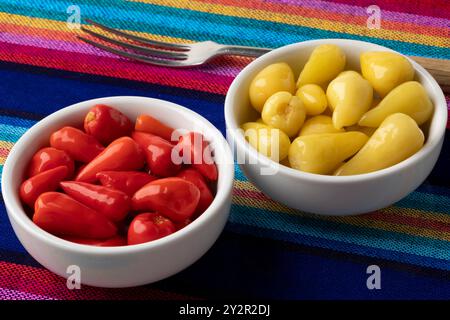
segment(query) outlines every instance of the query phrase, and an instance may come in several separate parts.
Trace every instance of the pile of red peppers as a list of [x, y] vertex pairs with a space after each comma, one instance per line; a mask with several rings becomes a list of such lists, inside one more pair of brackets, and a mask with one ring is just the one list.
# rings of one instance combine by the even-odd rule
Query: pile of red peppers
[[175, 130], [149, 115], [138, 115], [134, 125], [128, 117], [113, 107], [105, 105], [94, 105], [85, 117], [83, 128], [66, 126], [52, 133], [49, 140], [50, 146], [37, 150], [29, 163], [25, 181], [20, 186], [20, 198], [30, 213], [35, 224], [51, 234], [76, 243], [99, 246], [115, 246], [132, 245], [151, 241], [167, 236], [186, 226], [203, 213], [213, 201], [218, 172], [207, 142], [200, 132], [186, 132], [173, 141]]

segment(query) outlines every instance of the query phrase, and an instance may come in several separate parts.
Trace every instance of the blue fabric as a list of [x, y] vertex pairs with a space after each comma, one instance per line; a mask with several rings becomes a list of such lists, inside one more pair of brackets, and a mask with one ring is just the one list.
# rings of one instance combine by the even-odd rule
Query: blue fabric
[[[310, 298], [329, 299], [394, 299], [427, 298], [444, 299], [450, 297], [450, 272], [426, 267], [433, 266], [449, 269], [448, 263], [431, 256], [423, 257], [412, 254], [403, 254], [401, 258], [404, 262], [413, 262], [424, 267], [411, 266], [386, 260], [393, 251], [384, 251], [383, 246], [371, 249], [378, 258], [371, 258], [367, 248], [355, 246], [346, 254], [337, 254], [333, 249], [340, 244], [330, 239], [329, 247], [317, 242], [318, 248], [313, 250], [309, 246], [318, 240], [308, 235], [298, 236], [298, 230], [292, 230], [293, 234], [272, 230], [269, 236], [266, 229], [259, 228], [257, 219], [250, 224], [242, 225], [240, 207], [236, 205], [223, 235], [211, 251], [202, 259], [191, 267], [176, 276], [153, 285], [157, 288], [195, 295], [214, 297], [244, 297], [304, 299]], [[84, 76], [62, 72], [49, 73], [43, 69], [23, 70], [10, 64], [0, 64], [1, 95], [0, 126], [6, 126], [11, 121], [23, 128], [17, 129], [10, 139], [15, 139], [38, 118], [69, 104], [88, 99], [114, 95], [134, 95], [161, 98], [182, 104], [204, 115], [215, 125], [224, 131], [222, 104], [223, 97], [180, 89], [168, 89], [162, 86], [128, 82], [124, 86], [118, 81], [100, 77]], [[0, 244], [1, 259], [35, 266], [15, 237], [1, 204], [0, 213], [0, 233], [2, 237]], [[366, 286], [366, 267], [372, 264], [378, 264], [382, 270], [382, 290], [368, 290]], [[439, 188], [424, 185], [417, 193], [417, 202], [420, 203], [420, 192], [432, 192], [439, 198]], [[450, 247], [443, 246], [441, 254], [447, 257]], [[301, 219], [301, 231], [308, 226], [307, 219]], [[10, 116], [15, 112], [20, 112], [20, 117]], [[416, 244], [419, 249], [422, 242], [417, 238]], [[247, 207], [244, 214], [250, 214]], [[264, 214], [256, 211], [253, 215]], [[239, 172], [237, 178], [243, 179]], [[442, 207], [449, 205], [441, 202]]]

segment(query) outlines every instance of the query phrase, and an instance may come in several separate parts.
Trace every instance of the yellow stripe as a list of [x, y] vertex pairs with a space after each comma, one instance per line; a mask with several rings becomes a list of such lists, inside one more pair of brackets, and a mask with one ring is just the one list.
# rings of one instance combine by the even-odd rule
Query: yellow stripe
[[253, 9], [229, 6], [218, 4], [206, 3], [190, 0], [130, 0], [130, 1], [147, 3], [152, 4], [209, 13], [268, 21], [306, 27], [337, 32], [378, 38], [392, 40], [412, 42], [412, 43], [425, 44], [442, 47], [450, 47], [450, 41], [445, 37], [424, 35], [401, 31], [381, 29], [370, 29], [365, 26], [356, 25], [322, 19], [301, 16], [283, 13], [265, 11], [260, 9]]
[[[14, 143], [7, 141], [0, 140], [0, 148], [2, 148], [6, 149], [8, 154], [12, 147], [13, 147]], [[5, 163], [6, 159], [6, 157], [2, 156], [0, 156], [0, 165], [3, 165]]]
[[3, 148], [7, 149], [8, 151], [11, 150], [11, 149], [14, 145], [14, 143], [9, 141], [0, 140], [0, 147]]
[[[79, 34], [80, 35], [82, 34], [81, 30], [73, 29], [69, 29], [66, 22], [57, 21], [48, 19], [38, 18], [0, 12], [0, 23], [5, 23], [18, 25], [26, 27], [30, 27], [49, 30], [57, 31], [61, 31], [74, 34], [74, 40], [76, 40], [75, 35]], [[126, 30], [122, 30], [139, 36], [143, 36], [151, 39], [173, 43], [179, 43], [181, 42], [190, 43], [194, 42], [191, 40], [185, 39], [158, 35], [141, 32]]]
[[[429, 211], [424, 211], [416, 209], [408, 208], [408, 209], [393, 206], [386, 208], [378, 210], [383, 213], [390, 214], [394, 214], [412, 218], [417, 218], [450, 224], [450, 216], [442, 213]], [[259, 200], [255, 201], [255, 199], [248, 198], [253, 204], [249, 206], [260, 208], [291, 214], [295, 214], [300, 215], [305, 214], [300, 211], [287, 207], [275, 201], [268, 198], [264, 200], [257, 199]], [[251, 191], [261, 193], [255, 186], [248, 181], [240, 181], [236, 180], [234, 183], [235, 188], [240, 190], [247, 191]], [[341, 219], [350, 219], [350, 217], [341, 217]], [[332, 220], [336, 218], [331, 217]]]
[[335, 217], [323, 216], [308, 214], [297, 211], [293, 209], [287, 208], [280, 204], [269, 200], [261, 200], [255, 201], [254, 199], [233, 195], [233, 202], [239, 205], [268, 210], [300, 216], [312, 218], [325, 221], [330, 221], [360, 227], [365, 227], [374, 229], [387, 231], [407, 234], [410, 235], [436, 239], [439, 240], [450, 241], [450, 232], [436, 231], [428, 229], [419, 228], [407, 225], [393, 223], [389, 222], [365, 219], [363, 219], [357, 216]]

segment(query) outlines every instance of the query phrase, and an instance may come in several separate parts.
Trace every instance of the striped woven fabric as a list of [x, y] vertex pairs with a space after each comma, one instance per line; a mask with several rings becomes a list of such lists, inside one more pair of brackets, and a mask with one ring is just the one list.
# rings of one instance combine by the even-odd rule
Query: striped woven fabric
[[[223, 101], [231, 81], [250, 60], [246, 58], [226, 57], [198, 69], [172, 69], [139, 64], [98, 50], [75, 39], [80, 30], [68, 28], [67, 21], [77, 5], [83, 18], [89, 18], [159, 40], [174, 42], [212, 40], [223, 43], [274, 48], [294, 42], [320, 38], [339, 38], [358, 39], [377, 43], [410, 55], [450, 59], [450, 3], [446, 0], [408, 0], [396, 2], [385, 0], [336, 0], [332, 1], [294, 0], [141, 0], [131, 1], [109, 0], [33, 0], [0, 0], [0, 169], [13, 144], [25, 131], [40, 119], [64, 106], [83, 100], [110, 95], [133, 95], [154, 97], [179, 103], [203, 115], [224, 132]], [[211, 250], [196, 264], [172, 278], [144, 287], [116, 290], [84, 287], [80, 290], [68, 290], [63, 279], [46, 270], [27, 254], [14, 235], [2, 203], [0, 211], [0, 299], [201, 299], [209, 297], [300, 298], [322, 299], [349, 298], [385, 299], [390, 298], [450, 298], [450, 144], [448, 131], [440, 159], [427, 181], [409, 196], [389, 208], [361, 216], [349, 217], [322, 217], [296, 211], [271, 200], [249, 183], [237, 166], [232, 210], [229, 221], [222, 236]], [[366, 268], [373, 263], [382, 268], [382, 290], [368, 290], [366, 286]], [[367, 6], [377, 4], [381, 10], [381, 29], [367, 29]], [[446, 98], [450, 109], [450, 97]]]

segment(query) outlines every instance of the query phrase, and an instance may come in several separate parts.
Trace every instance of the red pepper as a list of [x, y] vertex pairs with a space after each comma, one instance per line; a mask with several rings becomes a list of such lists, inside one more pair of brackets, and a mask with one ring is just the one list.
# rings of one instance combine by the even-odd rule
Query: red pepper
[[163, 177], [168, 177], [176, 175], [181, 168], [181, 164], [175, 164], [172, 160], [172, 151], [174, 146], [166, 140], [158, 136], [147, 133], [134, 131], [132, 134], [132, 138], [141, 146], [145, 153], [148, 165], [152, 174]]
[[117, 222], [123, 220], [131, 208], [130, 198], [128, 195], [121, 191], [105, 187], [82, 182], [70, 181], [60, 182], [60, 184], [65, 193], [81, 203], [87, 206], [108, 218], [110, 221]]
[[135, 130], [148, 133], [159, 136], [166, 140], [170, 142], [172, 141], [172, 136], [174, 129], [164, 124], [158, 120], [148, 115], [143, 114], [139, 116], [136, 120], [135, 126]]
[[177, 153], [178, 151], [183, 158], [183, 162], [186, 164], [190, 164], [202, 174], [206, 178], [211, 181], [216, 181], [218, 176], [217, 169], [212, 156], [211, 151], [209, 147], [209, 143], [205, 140], [202, 134], [197, 132], [191, 132], [180, 137], [179, 141], [176, 147]]
[[66, 178], [72, 177], [74, 170], [74, 161], [70, 157], [65, 151], [56, 149], [52, 147], [47, 147], [39, 150], [34, 154], [30, 162], [28, 170], [28, 177], [32, 177], [42, 172], [55, 168], [59, 166], [66, 166], [68, 170]]
[[135, 192], [148, 183], [157, 179], [153, 176], [145, 172], [131, 171], [103, 171], [96, 174], [96, 177], [100, 182], [103, 186], [119, 190], [126, 193], [130, 196], [133, 196]]
[[168, 219], [158, 214], [152, 213], [143, 213], [136, 216], [132, 221], [129, 227], [128, 232], [128, 245], [131, 245], [143, 243], [155, 240], [166, 236], [175, 232], [176, 229], [173, 223]]
[[78, 174], [75, 180], [85, 182], [92, 182], [96, 181], [96, 173], [103, 171], [119, 171], [136, 170], [141, 169], [144, 165], [144, 155], [138, 144], [132, 139], [128, 137], [123, 137], [114, 141], [101, 153], [84, 167]]
[[194, 184], [180, 178], [173, 177], [169, 178], [163, 178], [149, 183], [136, 192], [132, 199], [132, 206], [135, 211], [155, 211], [160, 213], [175, 222], [181, 222], [191, 217], [193, 214], [198, 204], [200, 197], [200, 191]]
[[107, 247], [122, 246], [126, 246], [127, 244], [127, 240], [123, 237], [118, 235], [111, 238], [105, 239], [91, 239], [87, 238], [71, 237], [63, 237], [63, 239], [76, 243], [81, 244], [96, 246]]
[[202, 213], [209, 207], [212, 202], [214, 198], [204, 178], [199, 172], [194, 169], [188, 168], [189, 169], [182, 170], [177, 176], [192, 183], [197, 186], [200, 191], [200, 199], [198, 205], [196, 209], [196, 217]]
[[191, 219], [187, 219], [179, 223], [177, 223], [176, 222], [175, 227], [177, 231], [182, 229], [191, 223], [192, 221]]
[[94, 210], [84, 205], [65, 194], [56, 192], [47, 192], [40, 195], [36, 201], [35, 206], [35, 212], [33, 216], [33, 222], [42, 229], [52, 234], [59, 236], [71, 236], [85, 238], [103, 239], [110, 238], [116, 235], [117, 229], [115, 225], [104, 216], [98, 213]]
[[54, 191], [59, 188], [59, 183], [66, 177], [68, 171], [67, 166], [58, 166], [58, 167], [45, 171], [34, 176], [26, 180], [21, 184], [19, 193], [21, 200], [29, 206], [32, 207], [34, 206], [36, 200], [42, 193], [50, 191]]
[[66, 151], [74, 160], [86, 163], [89, 162], [101, 153], [105, 148], [92, 136], [85, 133], [80, 130], [73, 127], [64, 127], [59, 130], [54, 132], [50, 137], [50, 145], [55, 148]]
[[129, 135], [133, 128], [133, 126], [129, 118], [119, 111], [106, 105], [100, 104], [92, 107], [85, 117], [84, 124], [84, 128], [87, 133], [95, 137], [100, 142], [106, 145], [120, 137]]

